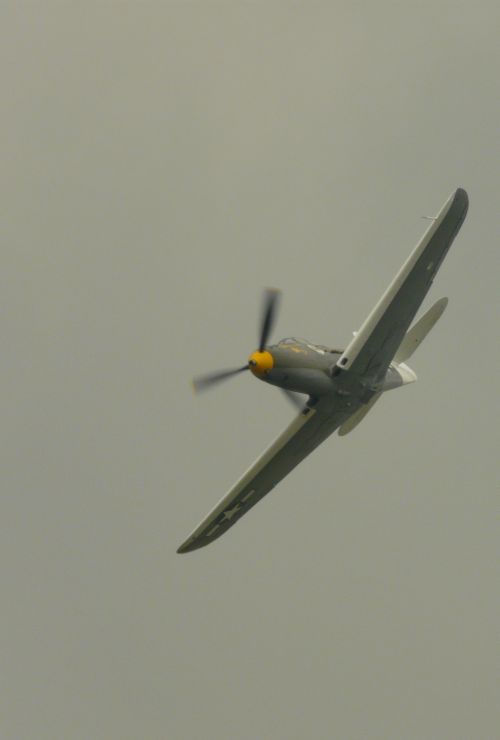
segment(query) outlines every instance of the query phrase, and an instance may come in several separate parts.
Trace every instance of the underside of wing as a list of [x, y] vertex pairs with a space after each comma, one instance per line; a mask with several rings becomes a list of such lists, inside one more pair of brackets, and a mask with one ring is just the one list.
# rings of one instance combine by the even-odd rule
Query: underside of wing
[[457, 189], [455, 193], [448, 199], [417, 246], [410, 255], [366, 320], [337, 362], [338, 373], [346, 370], [375, 384], [382, 378], [395, 355], [445, 256], [464, 220], [468, 209], [468, 194], [462, 189]]
[[324, 440], [353, 412], [338, 402], [335, 409], [332, 400], [321, 400], [313, 407], [306, 407], [292, 422], [288, 427], [258, 459], [178, 549], [177, 553], [184, 553], [203, 547], [222, 535]]
[[370, 401], [362, 406], [341, 425], [338, 434], [340, 436], [344, 436], [351, 432], [364, 418], [381, 396], [382, 392], [374, 394]]

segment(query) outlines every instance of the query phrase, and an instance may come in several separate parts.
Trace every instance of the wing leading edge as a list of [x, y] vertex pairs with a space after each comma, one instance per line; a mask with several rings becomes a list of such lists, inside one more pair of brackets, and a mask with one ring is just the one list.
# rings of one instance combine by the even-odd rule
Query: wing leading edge
[[334, 408], [332, 399], [325, 399], [312, 408], [307, 407], [292, 422], [288, 427], [258, 459], [178, 549], [177, 553], [185, 553], [207, 545], [223, 534], [322, 442], [342, 424], [352, 412], [340, 400]]
[[468, 210], [468, 197], [466, 191], [459, 188], [450, 197], [443, 206], [420, 241], [401, 268], [338, 361], [337, 366], [342, 370], [376, 381], [382, 378], [395, 355], [444, 258], [464, 220]]
[[[458, 189], [446, 202], [431, 225], [337, 362], [339, 372], [349, 371], [349, 375], [360, 377], [368, 385], [382, 378], [401, 344], [405, 335], [466, 215], [468, 207], [468, 197], [464, 189]], [[361, 408], [361, 403], [333, 394], [321, 398], [313, 408], [306, 407], [277, 439], [257, 460], [178, 549], [177, 553], [184, 553], [206, 546], [223, 534], [334, 431], [341, 426], [349, 432], [350, 427], [344, 423]]]

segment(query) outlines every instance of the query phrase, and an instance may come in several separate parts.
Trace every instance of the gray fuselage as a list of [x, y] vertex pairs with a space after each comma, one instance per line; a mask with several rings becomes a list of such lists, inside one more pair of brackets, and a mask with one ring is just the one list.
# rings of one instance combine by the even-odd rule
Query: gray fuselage
[[398, 387], [409, 381], [398, 369], [396, 363], [391, 363], [382, 382], [376, 386], [368, 385], [362, 387], [360, 392], [356, 392], [354, 387], [349, 389], [345, 384], [346, 377], [335, 377], [334, 370], [343, 350], [315, 344], [304, 339], [288, 338], [266, 348], [272, 356], [274, 363], [273, 367], [260, 378], [270, 384], [289, 390], [315, 397], [322, 396], [337, 391], [348, 393], [352, 392], [361, 402], [367, 402], [374, 393]]

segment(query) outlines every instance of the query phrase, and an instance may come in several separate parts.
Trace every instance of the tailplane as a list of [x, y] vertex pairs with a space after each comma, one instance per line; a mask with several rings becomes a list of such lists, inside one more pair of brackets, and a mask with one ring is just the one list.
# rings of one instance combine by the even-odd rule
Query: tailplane
[[443, 313], [449, 300], [445, 297], [438, 300], [410, 330], [406, 334], [394, 357], [394, 362], [398, 363], [402, 363], [406, 362], [425, 338]]
[[[412, 355], [444, 312], [448, 302], [448, 298], [442, 298], [437, 301], [411, 329], [406, 334], [394, 358], [393, 363], [398, 366], [398, 372], [402, 379], [403, 385], [416, 381], [416, 375], [405, 363]], [[356, 411], [340, 428], [338, 432], [340, 436], [344, 436], [351, 432], [364, 418], [381, 396], [383, 391], [375, 394], [368, 403]]]

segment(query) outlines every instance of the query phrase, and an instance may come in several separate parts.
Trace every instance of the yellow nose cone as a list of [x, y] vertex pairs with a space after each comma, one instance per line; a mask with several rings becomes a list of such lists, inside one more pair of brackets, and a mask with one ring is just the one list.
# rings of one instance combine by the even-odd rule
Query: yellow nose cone
[[256, 350], [249, 358], [249, 363], [250, 369], [255, 376], [261, 377], [271, 370], [274, 365], [274, 359], [270, 352], [266, 351], [260, 352]]

